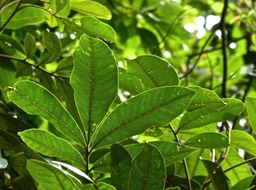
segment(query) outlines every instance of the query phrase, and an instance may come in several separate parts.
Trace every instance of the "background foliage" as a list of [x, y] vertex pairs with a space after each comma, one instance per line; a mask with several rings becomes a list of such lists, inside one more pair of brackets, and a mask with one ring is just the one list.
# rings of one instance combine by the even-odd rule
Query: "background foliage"
[[70, 0], [53, 0], [49, 1], [31, 0], [1, 0], [0, 5], [0, 184], [0, 189], [133, 189], [224, 189], [238, 190], [255, 188], [256, 180], [255, 175], [256, 145], [255, 138], [256, 124], [255, 57], [256, 53], [255, 40], [255, 1], [237, 1], [187, 0], [174, 1], [160, 0]]

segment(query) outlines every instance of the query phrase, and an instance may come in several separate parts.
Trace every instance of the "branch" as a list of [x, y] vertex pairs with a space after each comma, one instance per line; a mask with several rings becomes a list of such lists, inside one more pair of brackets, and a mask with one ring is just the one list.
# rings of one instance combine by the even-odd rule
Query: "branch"
[[221, 17], [220, 26], [221, 33], [222, 39], [221, 37], [222, 42], [222, 46], [223, 64], [223, 73], [222, 90], [222, 97], [225, 98], [226, 96], [226, 86], [228, 70], [228, 66], [227, 52], [226, 50], [227, 46], [227, 36], [226, 31], [227, 33], [225, 26], [225, 18], [227, 13], [228, 5], [228, 0], [224, 0], [224, 4]]

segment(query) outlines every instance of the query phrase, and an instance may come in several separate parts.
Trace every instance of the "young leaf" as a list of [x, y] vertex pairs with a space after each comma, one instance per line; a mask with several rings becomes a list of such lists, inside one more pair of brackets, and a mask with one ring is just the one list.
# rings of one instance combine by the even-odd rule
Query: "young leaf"
[[45, 190], [49, 189], [60, 190], [79, 190], [79, 189], [75, 184], [70, 178], [70, 177], [65, 174], [61, 171], [53, 166], [52, 166], [47, 163], [40, 161], [31, 159], [27, 161], [27, 168], [32, 177], [34, 178], [39, 185], [39, 189]]
[[156, 56], [150, 55], [146, 55], [138, 57], [136, 59], [132, 60], [127, 60], [127, 72], [133, 74], [139, 78], [140, 78], [145, 90], [147, 90], [156, 87], [165, 86], [178, 85], [179, 81], [178, 76], [175, 70], [171, 65], [171, 64], [164, 60]]
[[201, 109], [197, 109], [191, 112], [186, 112], [182, 118], [179, 124], [179, 129], [185, 130], [190, 129], [201, 127], [209, 124], [233, 119], [238, 116], [239, 116], [244, 109], [244, 104], [240, 100], [232, 98], [226, 98], [222, 100], [227, 104], [223, 108], [219, 109], [213, 109], [206, 107]]
[[129, 189], [130, 190], [139, 190], [143, 189], [150, 190], [160, 190], [164, 188], [165, 180], [166, 176], [166, 172], [164, 160], [161, 154], [158, 149], [151, 145], [147, 144], [145, 144], [145, 145], [141, 152], [136, 156], [132, 162], [132, 167], [130, 172]]
[[96, 17], [102, 19], [110, 20], [112, 16], [110, 11], [103, 5], [97, 2], [89, 0], [72, 0], [71, 3], [71, 9], [80, 13], [85, 14], [87, 15]]
[[39, 85], [34, 82], [28, 81], [20, 81], [15, 84], [13, 90], [9, 91], [8, 94], [9, 99], [22, 109], [29, 114], [34, 115], [38, 115], [45, 118], [53, 124], [59, 132], [60, 132], [66, 137], [76, 142], [81, 144], [79, 145], [84, 145], [84, 137], [79, 127], [75, 121], [60, 102], [53, 94], [43, 87]]
[[85, 35], [80, 38], [79, 45], [75, 51], [73, 56], [73, 60], [74, 68], [71, 77], [71, 84], [74, 90], [75, 96], [76, 105], [85, 130], [88, 132], [88, 138], [90, 138], [93, 132], [106, 114], [110, 106], [114, 100], [117, 94], [117, 69], [116, 62], [111, 51], [106, 44], [101, 41], [97, 39], [88, 39]]
[[198, 148], [204, 148], [208, 149], [221, 148], [228, 147], [229, 145], [227, 137], [226, 137], [223, 135], [216, 133], [212, 133], [208, 132], [210, 133], [202, 133], [194, 136], [188, 140], [187, 139], [186, 145]]
[[126, 149], [119, 144], [115, 144], [111, 146], [110, 155], [111, 153], [111, 184], [115, 186], [118, 190], [127, 190], [128, 188], [129, 174], [131, 167], [131, 163], [132, 159]]
[[69, 142], [50, 133], [46, 131], [38, 129], [31, 129], [18, 133], [22, 140], [30, 147], [36, 151], [46, 156], [55, 157], [68, 162], [80, 169], [83, 170], [85, 169], [85, 162], [82, 156]]
[[95, 135], [95, 139], [92, 144], [92, 148], [108, 145], [125, 139], [134, 135], [139, 134], [143, 132], [148, 128], [154, 125], [159, 126], [163, 126], [169, 123], [170, 121], [178, 116], [185, 110], [194, 94], [193, 91], [183, 87], [160, 87], [145, 92], [138, 95], [128, 100], [124, 103], [117, 107], [105, 120], [99, 128]]
[[215, 189], [224, 190], [228, 190], [229, 188], [227, 183], [227, 179], [224, 173], [223, 172], [222, 168], [217, 164], [208, 160], [202, 160], [203, 163], [208, 172], [210, 178], [215, 188]]
[[250, 123], [255, 134], [256, 132], [256, 119], [255, 115], [256, 111], [256, 98], [251, 97], [247, 97], [246, 100], [245, 105], [246, 103], [246, 108], [248, 115]]

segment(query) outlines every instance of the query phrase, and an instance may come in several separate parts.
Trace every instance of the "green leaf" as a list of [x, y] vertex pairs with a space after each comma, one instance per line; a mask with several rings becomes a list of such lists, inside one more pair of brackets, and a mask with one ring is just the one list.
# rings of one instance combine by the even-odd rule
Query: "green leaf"
[[25, 53], [28, 58], [32, 58], [35, 54], [36, 50], [36, 41], [34, 37], [34, 36], [29, 33], [26, 33], [26, 35], [24, 41], [24, 49]]
[[103, 5], [97, 2], [89, 0], [72, 0], [71, 3], [71, 9], [80, 13], [85, 14], [87, 15], [96, 17], [102, 19], [110, 20], [112, 16], [110, 11]]
[[126, 149], [119, 144], [115, 144], [111, 146], [110, 154], [111, 152], [111, 184], [115, 186], [118, 190], [127, 190], [128, 188], [129, 174], [131, 167], [131, 163], [132, 159]]
[[34, 115], [38, 115], [45, 118], [55, 126], [57, 130], [63, 134], [66, 137], [83, 146], [84, 144], [84, 137], [79, 127], [75, 121], [60, 102], [53, 94], [43, 87], [33, 82], [29, 81], [20, 81], [15, 84], [13, 90], [9, 91], [8, 94], [9, 99], [22, 109], [29, 114]]
[[70, 1], [68, 0], [51, 0], [50, 3], [50, 7], [52, 11], [53, 12], [58, 16], [63, 17], [67, 17], [69, 15], [70, 11]]
[[54, 189], [55, 190], [79, 190], [79, 189], [71, 179], [71, 178], [58, 169], [53, 166], [52, 166], [47, 163], [40, 161], [31, 159], [27, 161], [27, 168], [28, 170], [31, 175], [39, 185], [39, 189], [44, 190]]
[[93, 143], [92, 142], [92, 147], [97, 147], [112, 144], [125, 139], [134, 135], [139, 134], [143, 132], [148, 128], [154, 125], [157, 126], [163, 126], [167, 124], [172, 120], [178, 116], [185, 110], [194, 94], [193, 91], [183, 87], [160, 87], [145, 92], [138, 95], [128, 100], [119, 106], [112, 112], [108, 116], [99, 128], [95, 135], [95, 139]]
[[151, 55], [143, 55], [145, 56], [140, 56], [133, 60], [127, 60], [127, 72], [133, 74], [139, 78], [144, 87], [144, 91], [155, 87], [165, 86], [178, 85], [179, 81], [178, 76], [175, 70], [172, 66], [171, 64], [164, 60], [159, 57]]
[[97, 183], [96, 185], [92, 184], [86, 184], [83, 188], [82, 190], [117, 190], [115, 187], [109, 184], [102, 182]]
[[145, 144], [145, 145], [141, 152], [136, 156], [132, 162], [132, 167], [130, 172], [129, 189], [132, 190], [139, 190], [143, 189], [150, 190], [159, 190], [163, 189], [165, 184], [166, 172], [164, 160], [161, 154], [158, 149], [151, 145], [147, 144]]
[[223, 135], [216, 133], [211, 132], [213, 133], [208, 132], [210, 133], [202, 133], [194, 136], [189, 139], [185, 144], [188, 146], [190, 146], [198, 148], [204, 148], [208, 149], [221, 148], [228, 147], [229, 145], [228, 138]]
[[109, 25], [93, 17], [87, 16], [79, 18], [77, 18], [72, 20], [68, 19], [61, 19], [61, 20], [65, 25], [68, 28], [74, 32], [76, 32], [76, 35], [79, 37], [83, 35], [84, 34], [86, 34], [93, 37], [97, 37], [103, 39], [107, 41], [116, 43], [116, 34], [112, 27]]
[[73, 61], [74, 67], [71, 77], [71, 84], [74, 90], [75, 96], [76, 105], [85, 130], [88, 132], [88, 138], [90, 138], [93, 132], [106, 114], [110, 106], [114, 100], [117, 94], [117, 68], [115, 59], [111, 51], [106, 44], [101, 41], [97, 39], [89, 39], [85, 36], [82, 36], [79, 42], [79, 45], [74, 53], [73, 57]]
[[256, 119], [255, 115], [256, 111], [256, 98], [251, 97], [247, 97], [246, 100], [245, 105], [246, 103], [246, 108], [248, 115], [250, 123], [255, 134], [256, 134]]
[[69, 77], [71, 74], [73, 67], [73, 60], [71, 56], [66, 58], [65, 58], [60, 61], [56, 70], [55, 73], [60, 76]]
[[57, 60], [60, 56], [62, 52], [62, 49], [60, 41], [57, 36], [54, 33], [50, 32], [46, 32], [48, 31], [44, 32], [43, 33], [42, 37], [43, 35], [42, 41], [45, 49], [43, 53], [42, 52], [41, 63], [39, 64], [46, 63], [50, 63]]
[[227, 104], [223, 108], [217, 109], [213, 109], [206, 107], [201, 109], [197, 109], [191, 112], [186, 112], [182, 118], [179, 124], [179, 129], [185, 130], [190, 129], [201, 127], [209, 124], [228, 120], [231, 120], [240, 115], [241, 113], [244, 109], [244, 104], [240, 100], [232, 98], [226, 98], [222, 100]]
[[224, 173], [223, 172], [222, 168], [217, 164], [208, 160], [202, 160], [203, 163], [208, 172], [210, 178], [213, 184], [215, 189], [224, 190], [228, 190], [229, 188], [227, 183], [227, 179]]
[[[174, 142], [160, 141], [157, 141], [153, 142], [148, 143], [152, 145], [155, 147], [160, 151], [163, 156], [164, 157], [166, 166], [168, 166], [174, 163], [175, 162], [185, 158], [195, 151], [197, 149], [192, 148], [182, 145], [180, 145]], [[129, 153], [133, 158], [141, 151], [143, 144], [131, 144], [133, 145], [129, 145], [125, 146], [125, 147]]]
[[252, 184], [253, 180], [256, 180], [256, 177], [255, 176], [251, 176], [249, 177], [248, 177], [239, 181], [238, 183], [231, 188], [231, 190], [235, 190], [248, 189], [248, 190], [253, 188], [254, 187], [256, 186]]
[[15, 56], [14, 55], [18, 58], [25, 58], [24, 54], [23, 56], [24, 50], [21, 44], [16, 40], [9, 36], [4, 34], [0, 34], [0, 49], [4, 52], [10, 55], [11, 55]]
[[255, 146], [256, 148], [256, 142], [253, 136], [244, 131], [238, 130], [231, 130], [231, 146], [237, 149], [242, 149], [246, 152], [254, 156], [256, 156], [256, 151]]
[[[43, 22], [44, 22], [45, 19], [44, 16], [45, 13], [43, 9], [41, 9], [33, 7], [27, 7], [24, 7], [18, 11], [6, 26], [5, 28], [13, 30], [16, 30], [21, 28], [25, 26], [34, 25], [38, 25]], [[7, 21], [10, 15], [7, 10], [3, 12], [5, 13], [1, 13], [1, 22], [4, 23]]]
[[30, 147], [36, 151], [46, 156], [55, 157], [68, 162], [69, 163], [82, 170], [86, 169], [85, 168], [85, 161], [84, 161], [82, 156], [69, 142], [50, 133], [46, 131], [38, 129], [32, 129], [21, 132], [18, 133], [22, 140]]

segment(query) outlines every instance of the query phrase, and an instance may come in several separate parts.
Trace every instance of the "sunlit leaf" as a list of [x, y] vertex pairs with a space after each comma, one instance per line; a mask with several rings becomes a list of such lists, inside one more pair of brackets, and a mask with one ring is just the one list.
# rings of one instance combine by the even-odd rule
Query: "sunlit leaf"
[[70, 178], [70, 177], [63, 173], [63, 172], [47, 163], [41, 161], [35, 160], [28, 160], [27, 163], [27, 168], [29, 172], [39, 185], [39, 189], [48, 190], [46, 189], [63, 190], [79, 190], [79, 189], [75, 184]]
[[194, 94], [193, 91], [183, 87], [160, 87], [145, 92], [138, 95], [128, 100], [124, 103], [117, 107], [105, 120], [99, 128], [95, 135], [95, 139], [92, 145], [94, 147], [105, 146], [125, 139], [134, 135], [139, 134], [143, 132], [148, 128], [154, 125], [157, 126], [163, 126], [167, 124], [176, 117], [178, 116], [185, 110]]
[[75, 93], [75, 97], [76, 105], [78, 109], [80, 117], [83, 123], [85, 130], [88, 131], [88, 138], [90, 138], [93, 132], [106, 114], [110, 106], [114, 100], [117, 94], [117, 68], [115, 59], [111, 51], [106, 44], [101, 41], [97, 39], [89, 39], [85, 36], [82, 36], [80, 40], [79, 45], [74, 53], [73, 58], [74, 69], [71, 76], [71, 84], [73, 88]]
[[59, 158], [61, 160], [67, 161], [78, 168], [83, 170], [85, 167], [85, 161], [84, 161], [82, 156], [69, 142], [50, 133], [46, 131], [37, 129], [31, 129], [19, 133], [19, 135], [24, 142], [30, 147], [36, 151], [46, 156]]
[[8, 93], [8, 97], [17, 105], [29, 114], [34, 115], [39, 115], [44, 118], [53, 123], [57, 130], [59, 131], [68, 138], [74, 141], [83, 145], [84, 143], [84, 138], [82, 133], [79, 127], [75, 121], [60, 102], [53, 94], [43, 87], [33, 82], [29, 81], [20, 81], [15, 84], [13, 89]]
[[134, 158], [132, 162], [132, 166], [130, 174], [129, 185], [129, 190], [145, 189], [150, 190], [163, 189], [164, 187], [165, 180], [166, 176], [166, 172], [164, 160], [161, 154], [158, 149], [151, 145], [147, 144], [145, 144], [145, 145], [141, 152]]
[[196, 135], [187, 140], [186, 145], [198, 148], [207, 148], [211, 149], [216, 148], [221, 148], [228, 147], [229, 145], [228, 138], [223, 135], [216, 133], [203, 133]]
[[108, 9], [108, 8], [101, 4], [97, 2], [89, 0], [72, 0], [71, 2], [71, 6], [72, 10], [74, 10], [80, 13], [81, 13], [92, 16], [103, 19], [110, 20], [112, 16], [111, 17], [111, 13]]
[[256, 98], [251, 97], [247, 97], [246, 100], [246, 108], [248, 115], [250, 123], [254, 132], [255, 134], [256, 132], [256, 119], [255, 115], [256, 111]]

